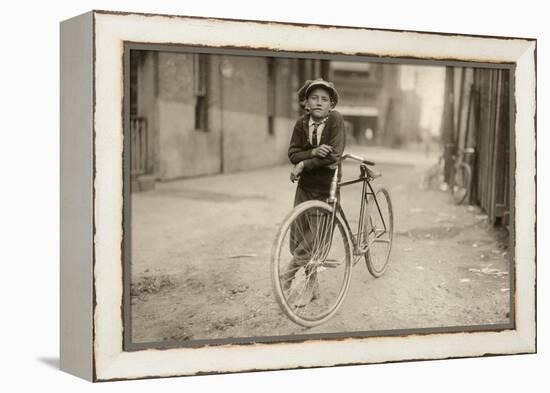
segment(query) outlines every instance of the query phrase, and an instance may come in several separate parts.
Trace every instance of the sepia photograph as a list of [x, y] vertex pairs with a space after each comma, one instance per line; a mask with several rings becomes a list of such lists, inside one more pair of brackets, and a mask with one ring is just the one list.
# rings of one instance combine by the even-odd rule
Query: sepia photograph
[[124, 350], [184, 347], [235, 343], [278, 342], [451, 332], [498, 331], [514, 328], [514, 189], [514, 65], [313, 54], [124, 43]]
[[537, 352], [536, 157], [536, 39], [308, 24], [156, 14], [92, 11], [61, 23], [61, 208], [60, 331], [61, 369], [91, 381], [151, 378], [526, 354]]

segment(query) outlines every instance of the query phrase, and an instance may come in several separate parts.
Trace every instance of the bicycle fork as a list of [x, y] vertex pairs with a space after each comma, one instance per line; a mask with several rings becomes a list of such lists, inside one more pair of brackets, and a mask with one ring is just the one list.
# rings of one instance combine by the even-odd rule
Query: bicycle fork
[[[361, 203], [360, 210], [358, 226], [356, 238], [354, 246], [354, 254], [357, 256], [361, 256], [367, 251], [369, 246], [368, 244], [364, 247], [362, 247], [364, 237], [368, 238], [368, 234], [365, 234], [365, 225], [369, 223], [365, 223], [365, 216], [367, 213], [368, 201], [367, 201], [369, 193], [367, 187], [367, 181], [363, 182]], [[369, 218], [367, 216], [367, 221]]]

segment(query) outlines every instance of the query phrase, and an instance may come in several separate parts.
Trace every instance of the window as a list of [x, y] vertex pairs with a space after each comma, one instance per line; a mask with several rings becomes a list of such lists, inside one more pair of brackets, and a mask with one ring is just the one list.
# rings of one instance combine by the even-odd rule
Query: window
[[194, 59], [193, 71], [194, 81], [195, 109], [195, 130], [208, 131], [208, 65], [209, 67], [208, 55], [204, 54], [195, 54]]
[[274, 127], [275, 117], [276, 95], [276, 62], [275, 58], [267, 58], [267, 108], [268, 130], [268, 135], [274, 135], [275, 132]]
[[130, 80], [130, 97], [129, 101], [130, 109], [130, 117], [136, 117], [138, 114], [138, 77], [140, 57], [141, 52], [134, 50], [130, 50], [130, 70], [129, 74]]

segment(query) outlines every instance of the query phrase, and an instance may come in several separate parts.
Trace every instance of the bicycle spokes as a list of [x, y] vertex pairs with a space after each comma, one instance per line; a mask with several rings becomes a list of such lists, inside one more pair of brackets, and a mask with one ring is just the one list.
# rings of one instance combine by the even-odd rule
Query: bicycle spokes
[[379, 277], [385, 272], [389, 258], [393, 236], [393, 213], [388, 191], [382, 188], [376, 192], [376, 198], [371, 196], [369, 200], [369, 212], [367, 221], [368, 231], [368, 244], [365, 257], [368, 269], [374, 277]]
[[466, 200], [469, 194], [471, 185], [471, 170], [470, 166], [464, 163], [459, 163], [461, 164], [457, 165], [454, 171], [452, 182], [452, 196], [455, 203], [460, 204]]
[[333, 216], [331, 207], [323, 203], [323, 207], [312, 207], [301, 212], [292, 218], [285, 233], [281, 234], [281, 246], [277, 257], [278, 280], [281, 286], [281, 297], [280, 302], [285, 312], [295, 321], [306, 326], [312, 325], [333, 313], [341, 302], [349, 281], [351, 267], [347, 261], [350, 257], [349, 244], [343, 224]]

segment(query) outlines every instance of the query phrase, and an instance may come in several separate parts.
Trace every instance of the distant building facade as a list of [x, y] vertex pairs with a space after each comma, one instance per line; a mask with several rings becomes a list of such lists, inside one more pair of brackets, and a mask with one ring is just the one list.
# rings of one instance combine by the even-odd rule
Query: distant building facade
[[441, 73], [425, 67], [390, 64], [340, 61], [330, 61], [330, 77], [336, 85], [342, 97], [338, 109], [345, 117], [351, 140], [361, 144], [371, 144], [395, 147], [422, 141], [430, 132], [430, 120], [440, 119], [441, 108], [434, 108], [433, 89], [439, 82], [441, 92], [444, 77]]
[[342, 98], [337, 109], [344, 115], [348, 128], [348, 133], [353, 141], [358, 143], [377, 144], [382, 144], [386, 141], [384, 136], [388, 131], [386, 125], [388, 121], [388, 113], [392, 100], [399, 96], [399, 70], [398, 66], [375, 63], [331, 61], [330, 66], [330, 77], [337, 87]]

